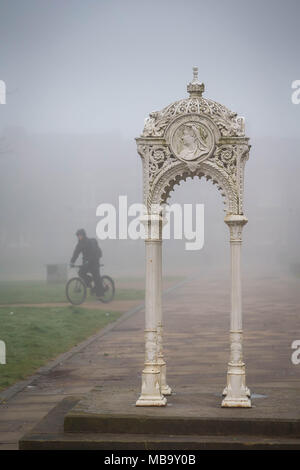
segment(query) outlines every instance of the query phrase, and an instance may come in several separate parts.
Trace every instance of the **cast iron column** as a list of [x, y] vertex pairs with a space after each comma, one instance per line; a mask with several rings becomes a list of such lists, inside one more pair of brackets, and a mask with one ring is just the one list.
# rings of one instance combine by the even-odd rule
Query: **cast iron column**
[[231, 306], [230, 329], [230, 360], [228, 364], [227, 381], [227, 385], [223, 393], [225, 397], [222, 402], [222, 407], [251, 407], [250, 393], [246, 386], [245, 379], [245, 365], [243, 361], [242, 340], [243, 335], [242, 324], [242, 309], [241, 286], [241, 255], [242, 233], [243, 226], [247, 223], [247, 218], [241, 215], [227, 215], [224, 220], [228, 226], [230, 231], [231, 261]]

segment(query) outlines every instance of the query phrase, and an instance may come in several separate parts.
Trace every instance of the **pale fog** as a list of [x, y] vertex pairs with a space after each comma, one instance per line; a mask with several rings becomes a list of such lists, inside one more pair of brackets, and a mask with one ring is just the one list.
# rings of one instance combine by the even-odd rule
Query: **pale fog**
[[[299, 52], [300, 31], [299, 26], [300, 4], [298, 0], [237, 1], [233, 0], [203, 2], [198, 0], [172, 1], [36, 0], [0, 1], [0, 79], [6, 83], [6, 104], [0, 105], [1, 224], [0, 228], [1, 280], [46, 279], [46, 265], [69, 263], [76, 241], [75, 233], [78, 228], [85, 228], [89, 237], [95, 237], [97, 224], [96, 207], [105, 202], [118, 206], [119, 195], [128, 195], [128, 205], [142, 201], [142, 164], [136, 149], [135, 138], [141, 134], [147, 114], [187, 96], [186, 85], [192, 78], [192, 66], [199, 66], [199, 79], [205, 83], [205, 95], [245, 117], [247, 135], [252, 146], [245, 170], [245, 214], [249, 220], [243, 236], [243, 274], [254, 278], [300, 274], [299, 234], [300, 106], [292, 102], [292, 82], [300, 79]], [[185, 240], [167, 240], [163, 243], [164, 275], [185, 276], [217, 276], [229, 273], [229, 232], [224, 223], [224, 206], [221, 194], [211, 182], [197, 178], [181, 182], [170, 195], [169, 203], [204, 204], [204, 247], [197, 251], [185, 251]], [[140, 240], [117, 240], [100, 241], [106, 273], [115, 277], [144, 276], [144, 242]]]

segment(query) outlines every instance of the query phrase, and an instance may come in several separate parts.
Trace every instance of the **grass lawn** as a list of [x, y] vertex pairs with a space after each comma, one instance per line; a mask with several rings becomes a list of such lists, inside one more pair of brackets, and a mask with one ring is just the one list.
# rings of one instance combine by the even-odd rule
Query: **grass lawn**
[[68, 350], [109, 323], [114, 321], [120, 316], [120, 312], [102, 311], [71, 306], [57, 307], [0, 307], [0, 339], [6, 343], [6, 365], [0, 365], [0, 390], [8, 387], [14, 383], [24, 379], [36, 371], [40, 367], [60, 354]]
[[[8, 282], [0, 282], [0, 304], [16, 304], [20, 303], [24, 304], [47, 303], [56, 303], [65, 302], [69, 304], [66, 298], [65, 291], [65, 283], [49, 284], [44, 281], [10, 281]], [[144, 289], [128, 288], [118, 288], [118, 281], [116, 281], [116, 289], [115, 300], [139, 300], [144, 298]], [[86, 302], [87, 301], [95, 301], [96, 297], [88, 295]]]

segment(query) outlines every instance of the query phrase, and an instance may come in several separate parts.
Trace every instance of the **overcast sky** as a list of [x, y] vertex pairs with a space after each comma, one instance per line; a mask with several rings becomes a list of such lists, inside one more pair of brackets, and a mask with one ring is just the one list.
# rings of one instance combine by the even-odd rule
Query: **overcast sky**
[[186, 96], [186, 85], [192, 77], [192, 66], [199, 65], [199, 79], [204, 81], [206, 88], [205, 96], [219, 102], [246, 117], [247, 133], [251, 136], [274, 136], [297, 137], [299, 133], [300, 107], [291, 103], [291, 82], [300, 78], [299, 24], [300, 0], [209, 0], [63, 0], [0, 0], [0, 77], [7, 85], [7, 104], [0, 107], [0, 130], [8, 126], [23, 126], [33, 132], [46, 132], [99, 133], [116, 130], [129, 140], [140, 134], [146, 115]]
[[[272, 272], [276, 263], [288, 271], [290, 264], [299, 262], [300, 203], [298, 191], [300, 160], [299, 128], [300, 106], [292, 103], [292, 82], [300, 79], [300, 0], [82, 0], [0, 0], [0, 79], [7, 83], [7, 104], [0, 106], [0, 262], [2, 278], [45, 276], [45, 264], [69, 261], [73, 247], [75, 230], [84, 226], [90, 234], [95, 234], [97, 205], [103, 202], [116, 203], [119, 195], [128, 195], [130, 204], [142, 200], [142, 168], [134, 140], [141, 133], [146, 115], [188, 95], [185, 87], [192, 78], [192, 66], [199, 66], [199, 77], [206, 85], [205, 95], [246, 117], [246, 131], [252, 146], [245, 177], [245, 211], [250, 220], [245, 233], [244, 264], [249, 270], [253, 260], [256, 276], [267, 265]], [[211, 184], [194, 180], [183, 183], [172, 193], [170, 202], [205, 203], [205, 248], [197, 252], [187, 252], [175, 242], [165, 243], [164, 255], [171, 272], [212, 267], [228, 262], [228, 231], [223, 222], [223, 206], [220, 195]], [[119, 240], [101, 243], [110, 272], [117, 275], [130, 269], [143, 270], [144, 245]]]

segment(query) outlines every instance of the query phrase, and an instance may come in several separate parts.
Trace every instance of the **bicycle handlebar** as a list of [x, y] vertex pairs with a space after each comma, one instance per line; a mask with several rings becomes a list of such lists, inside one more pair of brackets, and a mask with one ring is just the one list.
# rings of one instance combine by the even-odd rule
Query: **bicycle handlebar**
[[[70, 265], [70, 268], [80, 268], [84, 265]], [[98, 265], [101, 267], [105, 265], [103, 264]]]

